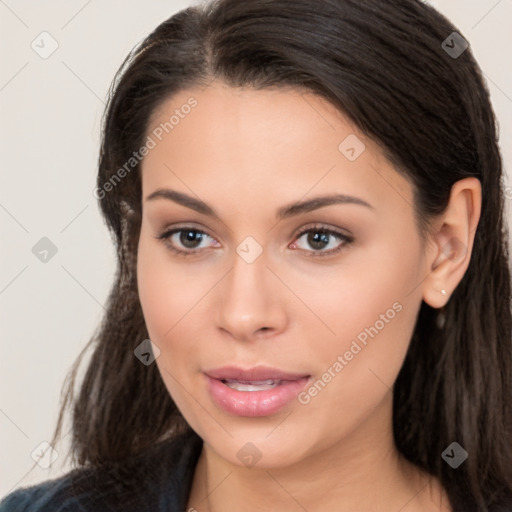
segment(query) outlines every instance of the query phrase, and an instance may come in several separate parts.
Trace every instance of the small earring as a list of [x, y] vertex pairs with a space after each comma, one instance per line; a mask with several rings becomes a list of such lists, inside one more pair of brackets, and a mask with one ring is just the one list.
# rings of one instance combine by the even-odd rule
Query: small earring
[[[441, 308], [438, 313], [436, 319], [436, 324], [438, 328], [438, 329], [442, 330], [446, 322], [446, 318], [444, 310], [444, 308]], [[441, 289], [440, 292], [443, 296], [447, 296], [447, 292], [445, 289]]]

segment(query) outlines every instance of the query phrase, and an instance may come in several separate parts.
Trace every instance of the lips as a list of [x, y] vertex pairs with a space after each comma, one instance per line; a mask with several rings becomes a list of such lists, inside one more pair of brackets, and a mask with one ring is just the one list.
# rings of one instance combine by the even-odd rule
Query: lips
[[249, 383], [250, 382], [258, 382], [271, 380], [274, 381], [292, 381], [301, 379], [305, 377], [309, 377], [309, 375], [305, 373], [301, 374], [289, 373], [278, 369], [262, 366], [245, 369], [232, 366], [224, 367], [205, 371], [204, 373], [210, 377], [217, 380], [230, 380]]
[[259, 366], [247, 370], [235, 367], [225, 367], [204, 372], [207, 379], [208, 390], [213, 401], [226, 412], [239, 416], [266, 416], [276, 413], [291, 402], [304, 387], [309, 380], [310, 375], [291, 373], [277, 369]]

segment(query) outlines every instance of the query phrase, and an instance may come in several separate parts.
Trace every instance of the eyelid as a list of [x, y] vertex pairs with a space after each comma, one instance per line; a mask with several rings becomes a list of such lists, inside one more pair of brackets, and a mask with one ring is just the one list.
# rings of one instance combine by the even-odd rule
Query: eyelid
[[349, 239], [353, 239], [353, 235], [349, 230], [336, 227], [331, 227], [330, 225], [322, 223], [312, 223], [314, 224], [309, 224], [302, 227], [297, 230], [295, 237], [299, 236], [305, 233], [317, 229], [315, 230], [331, 233]]
[[[335, 254], [342, 250], [345, 246], [350, 245], [354, 240], [353, 234], [344, 233], [341, 228], [334, 228], [325, 224], [315, 223], [317, 224], [303, 226], [294, 235], [291, 244], [293, 244], [305, 234], [316, 230], [316, 231], [325, 233], [341, 240], [341, 242], [337, 248], [326, 251], [321, 250], [317, 251], [304, 249], [297, 249], [311, 257], [327, 257]], [[187, 250], [178, 248], [169, 242], [170, 238], [177, 233], [188, 230], [204, 235], [219, 243], [216, 239], [205, 230], [196, 226], [192, 223], [188, 223], [181, 225], [176, 225], [162, 230], [154, 237], [165, 244], [171, 251], [180, 256], [195, 256], [200, 254], [209, 247]]]
[[341, 251], [347, 246], [353, 243], [355, 239], [352, 234], [344, 233], [341, 228], [334, 228], [325, 224], [317, 223], [312, 225], [307, 225], [299, 229], [295, 235], [292, 244], [298, 239], [308, 232], [315, 231], [326, 233], [335, 237], [342, 241], [338, 247], [327, 251], [317, 251], [302, 249], [299, 248], [300, 251], [305, 252], [308, 257], [326, 257], [334, 255]]
[[217, 240], [205, 230], [202, 228], [197, 227], [191, 223], [187, 223], [182, 225], [174, 225], [171, 227], [167, 227], [161, 230], [154, 238], [160, 241], [170, 250], [178, 256], [194, 256], [199, 254], [206, 248], [185, 250], [177, 247], [170, 243], [170, 238], [175, 234], [187, 230], [202, 234], [207, 236], [214, 240]]

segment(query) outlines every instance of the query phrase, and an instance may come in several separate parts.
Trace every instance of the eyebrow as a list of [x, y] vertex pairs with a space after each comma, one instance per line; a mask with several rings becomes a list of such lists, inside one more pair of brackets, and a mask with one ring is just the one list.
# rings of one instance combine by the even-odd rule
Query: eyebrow
[[[276, 218], [280, 220], [319, 209], [320, 208], [336, 204], [351, 204], [363, 206], [373, 210], [375, 208], [364, 200], [353, 196], [342, 194], [336, 194], [316, 197], [308, 200], [295, 202], [286, 205], [278, 209], [276, 213]], [[166, 199], [191, 209], [201, 214], [214, 217], [220, 220], [219, 216], [214, 209], [204, 202], [198, 199], [178, 191], [167, 189], [158, 189], [146, 197], [145, 201], [152, 201], [158, 199]]]

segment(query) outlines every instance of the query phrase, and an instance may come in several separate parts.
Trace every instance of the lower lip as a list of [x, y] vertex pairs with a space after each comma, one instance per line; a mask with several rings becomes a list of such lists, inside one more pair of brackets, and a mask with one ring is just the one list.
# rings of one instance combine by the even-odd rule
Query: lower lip
[[252, 417], [267, 416], [278, 412], [294, 399], [302, 391], [309, 379], [308, 377], [292, 381], [284, 381], [274, 388], [260, 391], [240, 391], [232, 389], [219, 380], [207, 376], [209, 392], [214, 401], [224, 410], [229, 413], [239, 416]]

